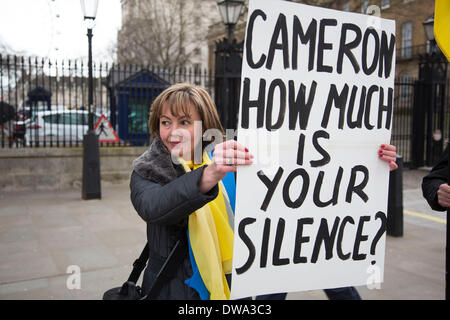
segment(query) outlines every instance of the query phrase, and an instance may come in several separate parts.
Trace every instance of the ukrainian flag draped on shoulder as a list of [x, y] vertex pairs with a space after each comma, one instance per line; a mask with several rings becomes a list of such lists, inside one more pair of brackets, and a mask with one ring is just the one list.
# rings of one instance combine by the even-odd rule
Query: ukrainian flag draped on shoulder
[[[232, 230], [234, 215], [227, 192], [222, 182], [220, 182], [218, 196], [212, 201], [189, 215], [188, 226], [189, 252], [193, 273], [192, 277], [186, 281], [186, 284], [196, 290], [202, 300], [229, 300], [230, 292], [226, 279], [225, 274], [231, 273], [233, 252], [233, 230]], [[202, 160], [202, 164], [198, 165], [189, 163], [180, 158], [180, 162], [186, 172], [196, 169], [204, 165], [208, 165], [212, 162], [205, 151]]]

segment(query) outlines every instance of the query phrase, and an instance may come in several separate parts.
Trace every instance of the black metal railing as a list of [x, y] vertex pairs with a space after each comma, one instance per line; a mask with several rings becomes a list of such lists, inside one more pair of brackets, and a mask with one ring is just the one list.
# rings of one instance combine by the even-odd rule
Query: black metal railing
[[394, 95], [394, 100], [393, 119], [391, 135], [391, 144], [395, 145], [397, 149], [397, 153], [403, 157], [403, 163], [408, 164], [411, 160], [411, 150], [412, 122], [414, 95], [414, 85], [416, 80], [413, 78], [398, 78], [395, 80]]
[[[445, 82], [441, 83], [425, 81], [413, 78], [402, 78], [395, 81], [394, 100], [394, 110], [391, 143], [396, 145], [398, 154], [402, 155], [404, 164], [408, 167], [431, 166], [438, 159], [450, 140], [450, 82]], [[421, 160], [417, 161], [418, 156]]]
[[[81, 147], [83, 136], [88, 130], [88, 67], [86, 61], [76, 60], [55, 61], [41, 58], [29, 58], [6, 55], [0, 55], [0, 144], [1, 148], [26, 147]], [[170, 69], [165, 69], [155, 66], [93, 63], [93, 85], [94, 89], [93, 104], [94, 122], [101, 146], [126, 146], [149, 145], [149, 133], [147, 124], [151, 102], [165, 88], [174, 83], [186, 82], [202, 86], [214, 97], [214, 73], [204, 69], [183, 67]]]
[[230, 41], [226, 38], [216, 43], [215, 62], [215, 101], [222, 124], [225, 129], [236, 129], [238, 120], [238, 110], [240, 94], [242, 60], [243, 50], [243, 41], [237, 43], [236, 39]]
[[396, 57], [397, 61], [407, 60], [417, 58], [420, 56], [418, 55], [424, 54], [428, 52], [429, 48], [427, 44], [423, 44], [421, 45], [411, 46], [401, 47], [396, 49]]
[[[88, 127], [87, 103], [88, 95], [88, 75], [87, 64], [83, 61], [53, 61], [42, 59], [0, 55], [0, 148], [39, 147], [81, 147], [83, 136]], [[223, 75], [220, 68], [214, 71], [188, 68], [165, 69], [153, 66], [93, 63], [94, 85], [94, 119], [101, 146], [134, 146], [149, 145], [149, 132], [147, 124], [149, 116], [149, 107], [156, 96], [170, 84], [181, 82], [187, 82], [204, 87], [211, 95], [217, 104], [224, 128], [234, 128], [238, 113], [240, 75], [239, 70], [233, 71], [232, 78], [229, 74]], [[394, 110], [391, 143], [397, 146], [397, 153], [403, 156], [405, 167], [412, 163], [413, 144], [417, 147], [413, 139], [413, 125], [414, 108], [427, 108], [428, 103], [420, 95], [429, 89], [426, 82], [411, 78], [404, 77], [395, 79], [394, 98]], [[426, 113], [427, 119], [433, 119], [423, 124], [426, 128], [426, 137], [419, 142], [423, 147], [424, 153], [428, 150], [441, 150], [449, 142], [450, 122], [449, 106], [450, 100], [450, 86], [447, 82], [445, 89], [442, 85], [431, 92], [442, 93], [439, 108], [435, 107], [439, 112], [439, 120], [430, 112]], [[230, 79], [234, 82], [232, 90], [223, 83]], [[116, 135], [112, 134], [111, 127]]]

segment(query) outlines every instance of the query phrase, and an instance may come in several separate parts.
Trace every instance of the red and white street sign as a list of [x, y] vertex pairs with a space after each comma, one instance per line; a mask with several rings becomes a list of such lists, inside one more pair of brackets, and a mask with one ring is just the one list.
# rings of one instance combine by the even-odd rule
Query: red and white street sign
[[94, 128], [95, 133], [99, 136], [99, 142], [102, 143], [110, 143], [119, 142], [120, 140], [108, 119], [107, 118], [103, 113], [95, 125]]

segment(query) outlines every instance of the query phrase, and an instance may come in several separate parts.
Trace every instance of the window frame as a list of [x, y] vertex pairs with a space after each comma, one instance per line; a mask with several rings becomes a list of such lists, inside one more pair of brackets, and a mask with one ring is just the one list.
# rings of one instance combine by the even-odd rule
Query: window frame
[[[410, 58], [412, 55], [412, 50], [413, 30], [413, 22], [411, 21], [407, 21], [402, 24], [401, 29], [401, 56], [405, 58]], [[408, 33], [407, 26], [409, 26], [409, 31]], [[406, 38], [405, 35], [410, 35]]]

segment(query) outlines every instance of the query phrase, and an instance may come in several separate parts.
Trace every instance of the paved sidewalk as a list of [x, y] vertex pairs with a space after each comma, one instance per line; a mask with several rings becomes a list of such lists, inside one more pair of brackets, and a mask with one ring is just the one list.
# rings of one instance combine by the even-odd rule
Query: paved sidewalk
[[[145, 224], [138, 216], [130, 202], [128, 183], [102, 187], [102, 200], [82, 201], [80, 190], [70, 190], [55, 192], [19, 192], [0, 195], [0, 299], [100, 299], [104, 291], [125, 281], [131, 270], [131, 264], [139, 254], [145, 242]], [[380, 289], [369, 290], [366, 286], [357, 287], [363, 299], [444, 299], [445, 273], [445, 213], [432, 212], [422, 197], [420, 187], [421, 179], [427, 171], [405, 169], [403, 177], [404, 183], [404, 236], [399, 238], [387, 237], [385, 279]], [[327, 299], [322, 290], [288, 293], [288, 299]], [[70, 266], [78, 266], [81, 271], [81, 289], [67, 289], [67, 282], [73, 271]]]
[[[145, 224], [135, 212], [129, 199], [129, 188], [127, 184], [114, 186], [102, 187], [102, 200], [81, 200], [81, 192], [76, 190], [56, 192], [33, 192], [6, 194], [0, 196], [0, 299], [100, 299], [105, 290], [123, 283], [128, 277], [132, 263], [140, 253], [146, 241]], [[81, 274], [81, 289], [68, 290], [66, 284], [69, 275], [66, 270], [72, 265], [80, 266]]]

